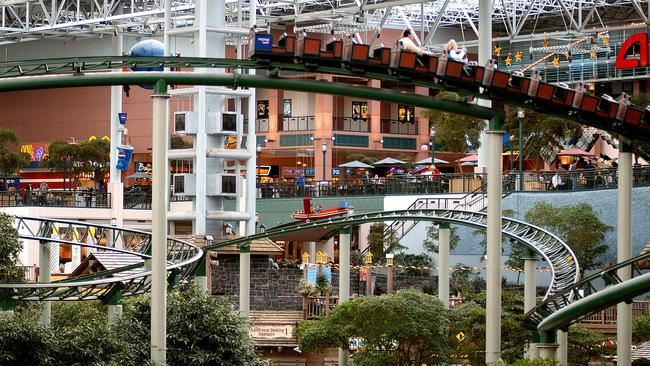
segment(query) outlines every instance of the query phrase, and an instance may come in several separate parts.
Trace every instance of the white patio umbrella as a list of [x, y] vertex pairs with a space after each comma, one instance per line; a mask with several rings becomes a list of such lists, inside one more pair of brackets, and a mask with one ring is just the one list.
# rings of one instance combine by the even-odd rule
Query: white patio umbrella
[[[418, 161], [414, 164], [419, 165], [426, 165], [431, 164], [431, 158], [429, 157]], [[434, 158], [434, 165], [437, 164], [446, 164], [450, 162], [443, 160], [442, 159]]]
[[356, 160], [348, 162], [338, 165], [338, 167], [351, 168], [372, 168], [374, 167], [370, 165]]
[[406, 162], [396, 159], [388, 157], [386, 158], [381, 160], [374, 163], [373, 162], [373, 166], [377, 167], [382, 166], [386, 166], [401, 165], [406, 163]]

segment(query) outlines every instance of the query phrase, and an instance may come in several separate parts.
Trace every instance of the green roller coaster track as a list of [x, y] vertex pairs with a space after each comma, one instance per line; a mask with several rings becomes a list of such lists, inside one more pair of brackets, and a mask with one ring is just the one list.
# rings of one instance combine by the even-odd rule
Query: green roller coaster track
[[[5, 62], [0, 64], [0, 92], [37, 89], [93, 86], [154, 84], [163, 82], [169, 85], [211, 85], [237, 88], [257, 87], [349, 96], [361, 96], [371, 99], [407, 104], [490, 120], [491, 127], [498, 127], [505, 117], [503, 112], [464, 103], [441, 100], [430, 97], [371, 87], [280, 77], [286, 72], [312, 72], [316, 70], [297, 64], [280, 64], [260, 65], [254, 61], [217, 59], [162, 57], [87, 57]], [[614, 280], [602, 291], [598, 291], [589, 283], [593, 291], [588, 297], [575, 296], [584, 281], [572, 284], [576, 280], [565, 278], [550, 286], [546, 301], [526, 316], [529, 324], [536, 325], [544, 338], [548, 339], [553, 329], [562, 328], [584, 316], [621, 301], [627, 301], [637, 294], [650, 290], [647, 273], [628, 281], [622, 282]], [[85, 277], [81, 282], [75, 281], [22, 285], [0, 284], [0, 306], [17, 298], [30, 299], [46, 299], [79, 291], [85, 286], [102, 289], [96, 285], [119, 281], [108, 279], [84, 281]], [[403, 212], [392, 217], [383, 214], [358, 216], [311, 224], [299, 224], [267, 232], [263, 236], [270, 237], [292, 230], [298, 231], [312, 228], [316, 225], [342, 227], [370, 221], [402, 220], [406, 219], [444, 221], [443, 215], [424, 214], [422, 209], [419, 213]], [[481, 94], [479, 85], [449, 86], [436, 80], [406, 79], [386, 74], [366, 73], [367, 78], [441, 90], [452, 89], [462, 94], [492, 98], [491, 94]], [[267, 76], [255, 75], [198, 72], [105, 72], [109, 70], [128, 67], [217, 68], [231, 69], [268, 69]], [[604, 125], [587, 121], [580, 122], [619, 134], [633, 141], [638, 140], [650, 141], [647, 132], [631, 131], [615, 123]], [[219, 247], [236, 244], [243, 250], [247, 249], [246, 244], [254, 238], [262, 236], [257, 235], [209, 246], [205, 249], [211, 250]], [[573, 254], [564, 257], [565, 264], [555, 266], [570, 274], [579, 267]], [[355, 76], [360, 76], [346, 69], [332, 67], [317, 67], [319, 73]], [[577, 115], [563, 114], [553, 110], [544, 110], [541, 112], [579, 122]], [[532, 105], [500, 98], [500, 102], [534, 110]], [[457, 223], [463, 221], [462, 216], [474, 217], [479, 213], [465, 212], [455, 219]], [[150, 271], [142, 271], [130, 279], [149, 276]], [[134, 285], [134, 293], [141, 293], [147, 286]], [[467, 220], [466, 224], [482, 226], [478, 221]], [[33, 294], [37, 292], [35, 296], [19, 296], [20, 291]], [[612, 272], [604, 271], [598, 275], [612, 277]], [[45, 241], [51, 240], [46, 237], [32, 236]], [[545, 247], [540, 252], [550, 262], [550, 257], [544, 254]], [[56, 290], [62, 285], [66, 289], [62, 292]], [[640, 258], [634, 258], [630, 263], [636, 262]], [[187, 259], [182, 264], [187, 269]], [[518, 236], [504, 232], [513, 237]]]

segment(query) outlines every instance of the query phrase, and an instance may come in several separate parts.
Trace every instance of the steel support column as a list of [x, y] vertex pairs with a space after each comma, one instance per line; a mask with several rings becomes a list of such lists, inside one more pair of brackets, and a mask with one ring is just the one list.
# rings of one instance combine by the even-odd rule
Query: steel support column
[[168, 106], [169, 94], [167, 94], [167, 85], [163, 80], [159, 80], [155, 85], [152, 97], [153, 110], [152, 149], [152, 253], [151, 296], [151, 362], [153, 366], [161, 366], [166, 364], [166, 294], [167, 290], [166, 273], [168, 190], [169, 182], [168, 143], [169, 139]]
[[[349, 225], [340, 231], [339, 246], [339, 301], [342, 303], [349, 300], [350, 296], [350, 249], [352, 228]], [[339, 365], [344, 366], [348, 364], [349, 354], [344, 350], [339, 348]]]
[[[492, 0], [479, 0], [479, 10], [478, 59], [479, 65], [485, 66], [491, 58], [492, 52], [492, 16], [493, 4]], [[488, 135], [483, 131], [480, 136], [480, 145], [478, 151], [478, 170], [482, 169], [486, 166], [488, 159], [485, 154], [488, 153]], [[491, 107], [491, 103], [489, 100], [479, 99], [479, 105], [485, 107]]]
[[[617, 228], [617, 259], [619, 263], [631, 259], [632, 249], [632, 153], [631, 147], [628, 143], [622, 142], [618, 162], [618, 186], [617, 195], [618, 205], [617, 209], [618, 213]], [[632, 330], [631, 304], [619, 303], [617, 306], [617, 356], [618, 364], [625, 365], [631, 364], [630, 353]], [[616, 271], [622, 281], [630, 280], [631, 276], [630, 266]]]
[[[122, 132], [119, 120], [118, 113], [122, 112], [122, 86], [111, 86], [111, 106], [109, 119], [110, 123], [110, 172], [109, 185], [108, 189], [111, 194], [111, 218], [115, 218], [115, 225], [119, 227], [123, 227], [123, 185], [121, 181], [121, 171], [117, 169], [117, 147], [121, 144]], [[112, 55], [121, 57], [123, 48], [123, 38], [122, 34], [113, 35], [112, 42]], [[117, 242], [113, 244], [121, 248], [122, 241]], [[115, 70], [115, 72], [121, 72], [121, 70]]]
[[[501, 286], [500, 263], [502, 248], [501, 218], [502, 214], [502, 186], [501, 181], [502, 161], [501, 157], [503, 136], [504, 132], [501, 128], [501, 120], [497, 118], [492, 118], [489, 123], [488, 138], [488, 179], [487, 193], [488, 197], [487, 216], [487, 249], [486, 272], [487, 291], [486, 310], [486, 364], [490, 365], [501, 362]], [[481, 4], [485, 1], [481, 0]]]
[[438, 295], [441, 302], [448, 308], [449, 306], [449, 263], [450, 241], [451, 234], [450, 229], [450, 225], [447, 223], [440, 223], [438, 233], [439, 237], [438, 248], [439, 255], [438, 284]]
[[[536, 306], [536, 267], [538, 258], [533, 250], [527, 247], [526, 246], [524, 261], [524, 314], [525, 314]], [[531, 342], [528, 349], [526, 356], [527, 359], [537, 359], [536, 344]]]

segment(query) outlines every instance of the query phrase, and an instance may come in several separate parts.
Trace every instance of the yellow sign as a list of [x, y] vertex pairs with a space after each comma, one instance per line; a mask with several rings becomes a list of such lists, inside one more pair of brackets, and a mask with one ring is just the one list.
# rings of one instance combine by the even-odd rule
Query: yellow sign
[[519, 62], [523, 61], [522, 60], [523, 53], [519, 51], [515, 53], [514, 57], [515, 61]]
[[327, 263], [328, 259], [328, 255], [327, 253], [322, 251], [318, 251], [316, 254], [316, 263], [320, 264], [324, 264]]
[[509, 53], [505, 60], [505, 62], [507, 66], [511, 66], [512, 64], [512, 59]]
[[464, 340], [466, 337], [462, 331], [460, 332], [456, 335], [457, 340], [460, 342], [464, 341]]

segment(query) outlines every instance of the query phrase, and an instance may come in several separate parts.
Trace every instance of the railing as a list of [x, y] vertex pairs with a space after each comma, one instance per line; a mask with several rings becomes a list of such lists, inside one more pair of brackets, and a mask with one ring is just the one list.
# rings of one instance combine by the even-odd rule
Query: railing
[[287, 117], [283, 117], [279, 116], [282, 117], [277, 119], [280, 121], [278, 128], [278, 131], [284, 132], [303, 131], [311, 131], [315, 129], [315, 116], [305, 116]]
[[73, 191], [63, 191], [49, 190], [45, 192], [37, 191], [26, 191], [10, 192], [4, 191], [0, 192], [0, 206], [4, 207], [11, 206], [36, 206], [55, 207], [100, 208], [110, 208], [110, 193], [101, 192]]
[[[466, 173], [468, 174], [445, 174], [430, 176], [419, 176], [415, 175], [386, 177], [367, 181], [360, 179], [351, 179], [321, 182], [311, 182], [302, 187], [297, 187], [294, 182], [264, 183], [260, 184], [261, 198], [280, 198], [309, 196], [314, 197], [330, 197], [372, 195], [399, 195], [484, 192], [479, 187], [486, 188], [487, 176], [483, 174]], [[523, 176], [523, 183], [519, 183], [520, 177], [518, 172], [507, 172], [502, 175], [503, 193], [509, 193], [519, 191], [533, 192], [546, 191], [571, 191], [617, 188], [617, 169], [584, 169], [572, 171], [558, 171], [559, 178], [553, 179], [556, 171], [526, 171]], [[634, 167], [633, 174], [633, 185], [637, 187], [650, 185], [650, 166]]]
[[314, 319], [323, 316], [327, 310], [335, 309], [339, 302], [339, 298], [336, 296], [303, 296], [303, 320]]
[[333, 129], [336, 131], [361, 132], [365, 133], [370, 132], [370, 119], [366, 118], [339, 117], [338, 117], [333, 117]]
[[381, 133], [392, 134], [416, 135], [419, 133], [418, 128], [418, 121], [410, 122], [401, 122], [397, 120], [381, 119]]
[[[590, 315], [582, 319], [580, 323], [588, 327], [594, 327], [615, 326], [617, 319], [617, 307], [613, 306]], [[646, 301], [634, 301], [632, 304], [632, 317], [635, 318], [641, 316], [650, 315], [650, 302]]]

